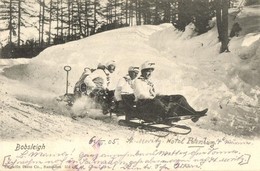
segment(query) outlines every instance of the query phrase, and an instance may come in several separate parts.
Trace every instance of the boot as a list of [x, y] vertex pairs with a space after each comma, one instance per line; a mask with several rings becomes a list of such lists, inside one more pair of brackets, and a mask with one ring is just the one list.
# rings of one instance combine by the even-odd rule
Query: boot
[[196, 115], [200, 115], [200, 116], [192, 118], [191, 120], [195, 123], [201, 118], [199, 117], [206, 115], [206, 114], [208, 110], [207, 108], [201, 111], [197, 111], [196, 114]]
[[208, 108], [205, 109], [201, 111], [196, 111], [196, 114], [199, 115], [204, 115], [208, 112]]

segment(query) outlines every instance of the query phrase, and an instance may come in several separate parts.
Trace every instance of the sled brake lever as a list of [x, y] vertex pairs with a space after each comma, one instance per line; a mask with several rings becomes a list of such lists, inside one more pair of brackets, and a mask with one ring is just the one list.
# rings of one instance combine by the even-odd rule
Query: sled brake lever
[[64, 70], [68, 72], [69, 71], [71, 70], [71, 66], [64, 66]]
[[64, 66], [64, 70], [67, 72], [66, 83], [66, 96], [68, 94], [68, 90], [69, 82], [68, 83], [69, 71], [71, 70], [71, 66]]

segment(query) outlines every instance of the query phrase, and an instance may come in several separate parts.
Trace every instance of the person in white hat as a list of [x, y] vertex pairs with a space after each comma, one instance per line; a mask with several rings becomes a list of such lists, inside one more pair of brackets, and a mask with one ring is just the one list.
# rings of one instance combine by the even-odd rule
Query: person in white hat
[[120, 79], [119, 80], [116, 87], [115, 92], [115, 97], [116, 101], [121, 101], [122, 99], [121, 95], [124, 94], [132, 94], [134, 93], [133, 90], [132, 86], [134, 81], [137, 76], [139, 72], [139, 67], [134, 67], [132, 66], [128, 68], [128, 74], [123, 77]]
[[110, 61], [106, 63], [106, 65], [99, 63], [97, 69], [88, 76], [84, 81], [88, 88], [89, 86], [91, 90], [97, 89], [105, 89], [109, 88], [111, 74], [115, 71], [116, 65], [115, 66], [115, 61]]
[[155, 63], [149, 62], [151, 61], [147, 61], [141, 65], [141, 76], [137, 79], [136, 80], [133, 87], [134, 88], [134, 92], [135, 98], [136, 101], [140, 99], [153, 99], [156, 95], [153, 85], [154, 84], [150, 81], [150, 77], [152, 73], [155, 68]]
[[[147, 61], [141, 65], [141, 76], [135, 80], [133, 86], [135, 98], [136, 103], [138, 107], [138, 110], [145, 113], [158, 115], [160, 114], [164, 117], [174, 116], [187, 115], [205, 115], [209, 109], [205, 109], [201, 111], [195, 111], [188, 103], [184, 96], [180, 95], [157, 95], [155, 90], [154, 85], [150, 80], [151, 75], [155, 68], [155, 63], [148, 61]], [[192, 119], [193, 123], [197, 121], [199, 117], [197, 118]]]
[[128, 74], [123, 77], [120, 79], [119, 80], [117, 86], [115, 90], [115, 98], [117, 102], [118, 100], [118, 102], [122, 100], [122, 99], [121, 95], [124, 94], [133, 94], [133, 89], [132, 87], [133, 83], [139, 72], [139, 67], [130, 66], [128, 70]]
[[139, 67], [131, 66], [128, 69], [128, 74], [123, 77], [120, 79], [119, 80], [117, 86], [115, 90], [115, 98], [116, 102], [115, 111], [113, 112], [117, 113], [123, 110], [125, 106], [123, 102], [122, 96], [123, 98], [124, 96], [124, 100], [129, 98], [133, 100], [130, 101], [133, 101], [134, 97], [132, 85], [139, 72]]
[[114, 60], [110, 60], [112, 61], [108, 61], [105, 66], [106, 68], [109, 72], [109, 73], [113, 73], [114, 72], [116, 68], [116, 64]]

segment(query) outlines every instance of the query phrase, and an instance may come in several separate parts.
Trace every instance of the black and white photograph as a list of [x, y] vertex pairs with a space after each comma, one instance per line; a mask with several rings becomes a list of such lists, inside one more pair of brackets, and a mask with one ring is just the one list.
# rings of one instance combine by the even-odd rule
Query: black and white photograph
[[0, 0], [0, 171], [130, 171], [217, 170], [260, 170], [260, 0], [254, 0]]

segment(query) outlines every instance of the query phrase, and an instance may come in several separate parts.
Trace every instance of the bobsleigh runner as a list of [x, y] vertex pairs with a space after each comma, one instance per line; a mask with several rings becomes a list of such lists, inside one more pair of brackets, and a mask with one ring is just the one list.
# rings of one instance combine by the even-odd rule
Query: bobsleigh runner
[[[173, 115], [168, 114], [162, 110], [155, 110], [153, 109], [143, 110], [143, 102], [135, 102], [135, 98], [133, 94], [122, 95], [122, 105], [118, 106], [113, 97], [113, 93], [109, 91], [102, 89], [98, 89], [94, 91], [90, 92], [84, 82], [87, 74], [83, 73], [80, 79], [75, 85], [73, 93], [68, 93], [68, 80], [69, 72], [72, 68], [69, 66], [65, 66], [64, 69], [67, 73], [66, 88], [66, 93], [56, 100], [66, 102], [67, 106], [72, 107], [75, 102], [76, 101], [83, 96], [89, 97], [93, 103], [97, 103], [99, 107], [101, 107], [103, 114], [109, 114], [111, 118], [114, 113], [117, 116], [125, 116], [125, 119], [119, 119], [118, 124], [124, 126], [142, 129], [147, 130], [157, 136], [166, 136], [170, 133], [179, 134], [185, 135], [190, 133], [192, 128], [188, 127], [190, 126], [177, 124], [177, 122], [190, 119], [195, 123], [201, 117], [206, 116], [206, 114], [200, 114], [184, 115], [180, 113]], [[85, 73], [91, 70], [89, 68], [85, 68]], [[183, 107], [175, 103], [179, 107]]]

